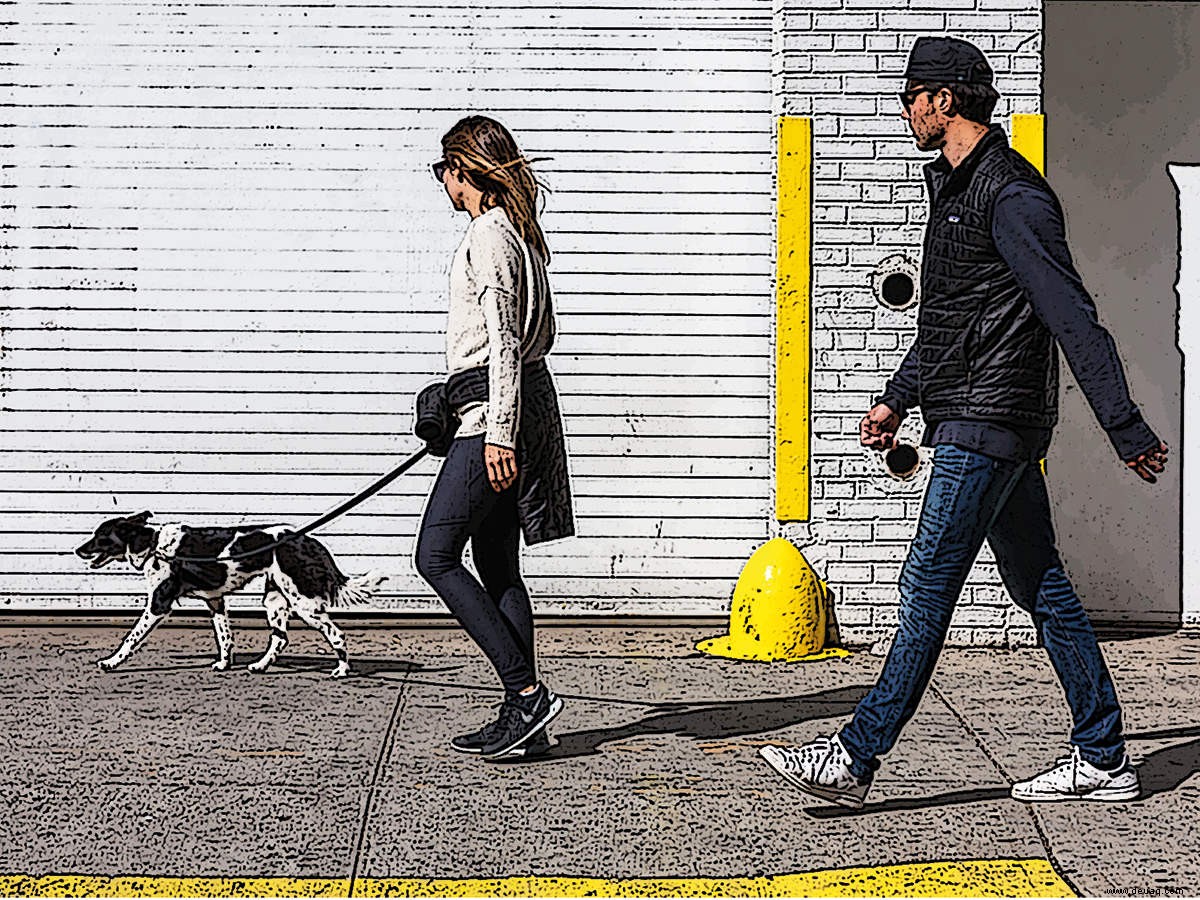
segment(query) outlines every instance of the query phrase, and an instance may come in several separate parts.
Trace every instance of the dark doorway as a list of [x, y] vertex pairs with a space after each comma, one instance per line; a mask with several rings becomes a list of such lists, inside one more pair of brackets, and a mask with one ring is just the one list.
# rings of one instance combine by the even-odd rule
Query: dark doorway
[[1093, 2], [1089, 0], [1046, 0], [1044, 41], [1047, 174], [1065, 206], [1069, 239], [1075, 262], [1121, 352], [1135, 401], [1173, 453], [1169, 472], [1154, 487], [1143, 484], [1122, 465], [1064, 365], [1061, 422], [1048, 459], [1048, 478], [1063, 559], [1100, 632], [1113, 636], [1154, 633], [1177, 628], [1181, 620], [1181, 510], [1180, 461], [1182, 360], [1176, 341], [1178, 225], [1175, 188], [1167, 172], [1167, 163], [1200, 161], [1200, 5], [1190, 2]]

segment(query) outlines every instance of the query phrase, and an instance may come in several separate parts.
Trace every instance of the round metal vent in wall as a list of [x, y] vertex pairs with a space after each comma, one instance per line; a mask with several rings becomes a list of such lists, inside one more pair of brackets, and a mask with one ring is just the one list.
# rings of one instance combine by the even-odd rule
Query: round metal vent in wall
[[894, 254], [881, 261], [872, 272], [872, 285], [876, 298], [880, 304], [889, 309], [899, 311], [907, 309], [919, 302], [919, 270], [915, 261], [903, 254]]

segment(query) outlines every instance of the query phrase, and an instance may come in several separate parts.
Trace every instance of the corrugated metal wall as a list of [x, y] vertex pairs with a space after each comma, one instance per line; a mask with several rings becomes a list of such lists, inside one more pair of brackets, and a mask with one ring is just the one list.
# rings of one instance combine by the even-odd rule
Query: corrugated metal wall
[[[450, 257], [465, 227], [429, 174], [442, 132], [468, 111], [494, 114], [511, 127], [551, 188], [545, 215], [562, 336], [552, 359], [563, 397], [582, 537], [529, 552], [530, 583], [541, 610], [695, 613], [721, 610], [745, 556], [768, 534], [771, 251], [771, 12], [767, 3], [669, 0], [655, 11], [615, 1], [576, 6], [493, 1], [465, 4], [22, 2], [4, 4], [2, 164], [3, 437], [0, 462], [0, 601], [12, 608], [129, 606], [141, 596], [129, 570], [91, 573], [69, 552], [106, 516], [149, 509], [161, 520], [213, 524], [309, 520], [355, 492], [411, 450], [411, 397], [444, 371], [445, 290]], [[349, 573], [376, 567], [393, 574], [388, 607], [438, 608], [410, 565], [413, 537], [433, 471], [430, 463], [321, 533]]]

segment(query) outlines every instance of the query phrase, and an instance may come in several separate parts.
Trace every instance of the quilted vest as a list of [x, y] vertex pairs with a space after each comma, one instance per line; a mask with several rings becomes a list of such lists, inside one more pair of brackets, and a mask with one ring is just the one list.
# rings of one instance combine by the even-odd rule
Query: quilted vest
[[924, 167], [931, 205], [925, 234], [921, 278], [921, 302], [918, 319], [919, 403], [927, 423], [955, 419], [978, 419], [1017, 426], [1052, 427], [1057, 419], [1058, 367], [1055, 341], [1037, 316], [992, 240], [991, 225], [995, 202], [1002, 189], [1015, 182], [1031, 182], [1049, 191], [1048, 185], [1033, 166], [1009, 146], [1001, 127], [994, 124], [959, 167], [947, 173], [948, 164], [942, 158]]

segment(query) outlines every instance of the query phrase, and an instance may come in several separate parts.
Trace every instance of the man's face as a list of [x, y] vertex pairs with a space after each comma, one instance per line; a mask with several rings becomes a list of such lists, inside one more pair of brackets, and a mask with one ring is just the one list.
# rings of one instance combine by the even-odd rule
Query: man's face
[[941, 107], [944, 102], [945, 89], [935, 91], [920, 82], [908, 81], [902, 101], [902, 110], [901, 115], [908, 123], [918, 149], [927, 151], [941, 149], [945, 142], [946, 126], [948, 119]]

